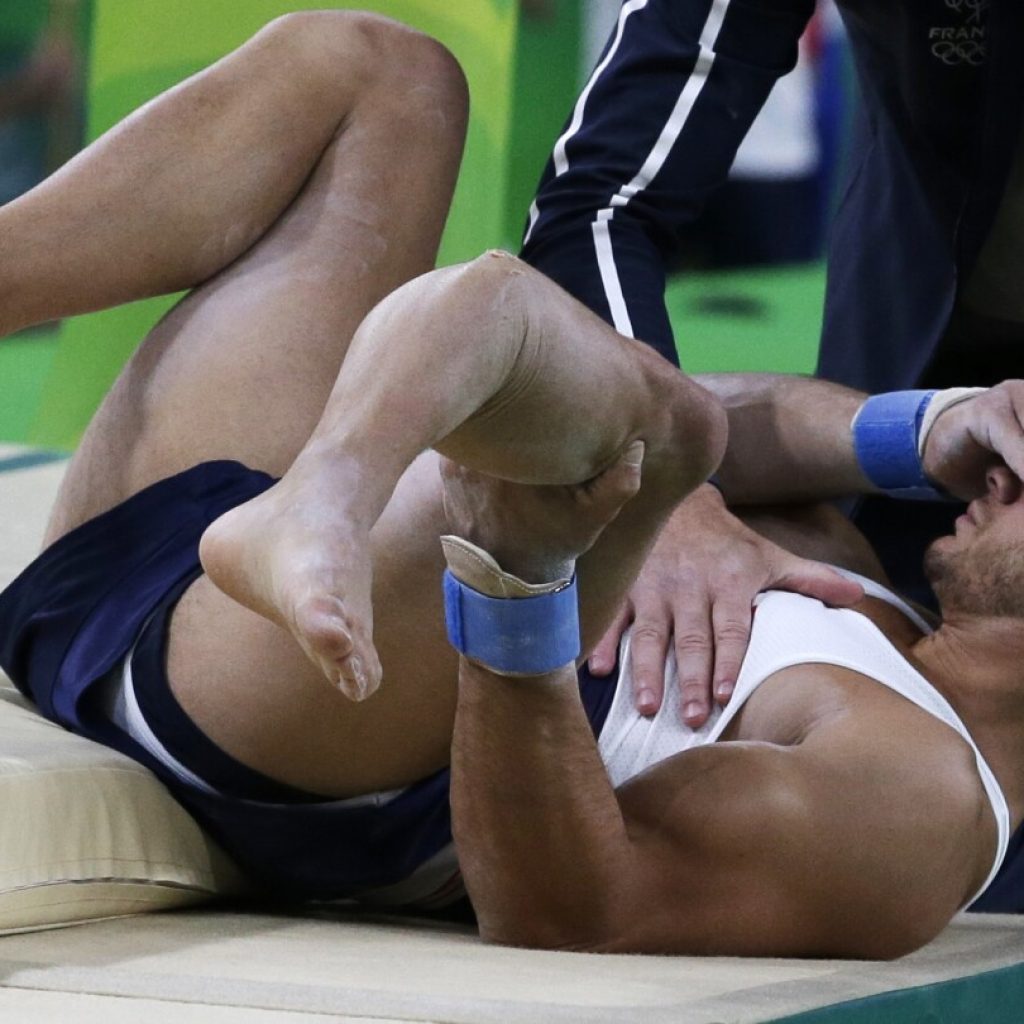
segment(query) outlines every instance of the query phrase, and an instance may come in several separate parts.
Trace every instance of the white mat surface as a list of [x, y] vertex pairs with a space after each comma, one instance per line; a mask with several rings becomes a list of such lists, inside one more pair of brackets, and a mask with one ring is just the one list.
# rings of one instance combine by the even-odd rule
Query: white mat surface
[[[306, 917], [209, 910], [192, 910], [81, 925], [70, 929], [0, 937], [0, 1021], [135, 1024], [296, 1024], [300, 1021], [443, 1021], [455, 1024], [582, 1022], [625, 1024], [757, 1024], [818, 1007], [994, 970], [1024, 962], [1024, 918], [964, 916], [927, 948], [894, 964], [835, 962], [599, 956], [536, 952], [483, 946], [471, 931], [460, 927], [356, 915]], [[60, 464], [0, 473], [0, 586], [13, 576], [35, 552], [61, 473]], [[13, 453], [0, 445], [0, 460]]]
[[352, 916], [328, 920], [208, 911], [182, 911], [0, 939], [0, 1020], [25, 1020], [8, 1014], [8, 1006], [32, 1006], [65, 993], [77, 1021], [79, 1004], [107, 1014], [111, 996], [133, 1005], [136, 1020], [190, 1021], [195, 1004], [212, 1008], [205, 1021], [233, 1020], [231, 1009], [246, 1008], [275, 1021], [305, 1014], [351, 1019], [527, 1024], [586, 1021], [595, 1024], [753, 1024], [821, 1006], [969, 975], [1018, 963], [1024, 949], [1024, 921], [983, 916], [959, 921], [928, 948], [893, 964], [847, 962], [633, 957], [537, 952], [483, 946], [471, 931], [452, 926]]

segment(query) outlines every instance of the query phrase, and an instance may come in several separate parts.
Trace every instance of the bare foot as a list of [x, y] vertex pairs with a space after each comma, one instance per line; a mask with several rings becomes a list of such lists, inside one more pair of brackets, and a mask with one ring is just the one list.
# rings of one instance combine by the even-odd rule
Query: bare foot
[[288, 630], [306, 654], [347, 697], [354, 700], [363, 700], [378, 688], [382, 670], [372, 640], [371, 567], [367, 526], [356, 523], [345, 511], [349, 482], [317, 479], [314, 484], [297, 485], [286, 478], [269, 490], [223, 515], [207, 528], [200, 543], [200, 559], [211, 581], [229, 597]]
[[441, 466], [446, 514], [451, 532], [482, 547], [496, 559], [503, 569], [530, 583], [547, 582], [572, 575], [575, 560], [591, 548], [602, 532], [640, 488], [644, 443], [636, 440], [607, 470], [583, 484], [572, 486], [546, 486], [517, 484], [480, 474], [443, 458]]

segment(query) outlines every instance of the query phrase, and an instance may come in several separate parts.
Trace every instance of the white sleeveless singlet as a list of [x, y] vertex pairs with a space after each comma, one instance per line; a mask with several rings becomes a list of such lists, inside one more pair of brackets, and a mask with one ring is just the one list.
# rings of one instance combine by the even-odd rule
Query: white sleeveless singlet
[[[830, 608], [814, 599], [783, 591], [771, 591], [757, 597], [750, 642], [732, 697], [725, 708], [716, 707], [706, 723], [696, 730], [683, 724], [674, 653], [670, 651], [665, 670], [665, 697], [658, 713], [650, 719], [639, 714], [634, 708], [629, 663], [630, 639], [627, 633], [620, 652], [621, 673], [615, 696], [599, 738], [600, 754], [616, 787], [652, 765], [685, 750], [716, 742], [759, 684], [782, 669], [800, 664], [831, 664], [855, 671], [900, 694], [956, 731], [973, 749], [980, 777], [997, 821], [998, 841], [993, 867], [973, 901], [990, 885], [1005, 857], [1010, 836], [1010, 817], [1006, 800], [994, 775], [965, 726], [949, 703], [900, 653], [869, 618], [854, 610]], [[863, 584], [866, 594], [895, 606], [926, 634], [933, 630], [906, 602], [875, 582], [845, 570], [842, 574]]]

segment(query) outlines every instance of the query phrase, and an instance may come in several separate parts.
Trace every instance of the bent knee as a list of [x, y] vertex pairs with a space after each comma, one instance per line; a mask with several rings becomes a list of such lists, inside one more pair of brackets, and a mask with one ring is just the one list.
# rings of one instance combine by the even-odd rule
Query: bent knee
[[[634, 435], [646, 442], [642, 485], [648, 493], [664, 493], [664, 501], [677, 502], [715, 472], [725, 452], [728, 433], [727, 415], [717, 398], [641, 342], [631, 343], [630, 366], [623, 371], [638, 384], [630, 393], [637, 413]], [[501, 250], [490, 250], [460, 268], [450, 268], [452, 284], [458, 279], [459, 305], [474, 304], [478, 321], [502, 326], [502, 331], [483, 332], [489, 343], [510, 342], [506, 347], [509, 379], [513, 376], [512, 362], [521, 367], [517, 381], [531, 376], [540, 364], [536, 351], [543, 341], [559, 336], [557, 331], [548, 332], [542, 322], [547, 313], [559, 321], [566, 307], [566, 295], [546, 277], [514, 255]]]
[[394, 20], [374, 15], [364, 14], [359, 17], [358, 28], [376, 83], [383, 85], [382, 94], [398, 107], [397, 114], [406, 113], [411, 121], [432, 113], [440, 115], [444, 121], [464, 122], [468, 114], [469, 96], [465, 75], [457, 60], [445, 46], [430, 36]]
[[[400, 22], [369, 12], [340, 10], [319, 10], [288, 13], [271, 21], [260, 34], [301, 55], [304, 74], [314, 74], [329, 89], [333, 83], [358, 81], [361, 99], [388, 104], [390, 117], [411, 124], [424, 121], [432, 131], [449, 124], [461, 134], [468, 112], [468, 90], [462, 69], [453, 55], [437, 40]], [[405, 133], [406, 123], [395, 127]]]
[[499, 249], [490, 249], [462, 265], [460, 274], [464, 282], [463, 286], [488, 292], [502, 291], [512, 287], [524, 288], [527, 276], [534, 273], [530, 267], [516, 256], [505, 250]]
[[[447, 269], [447, 278], [461, 308], [472, 311], [474, 317], [479, 323], [488, 325], [489, 329], [483, 333], [485, 343], [504, 337], [514, 337], [521, 340], [525, 333], [529, 300], [529, 276], [535, 272], [515, 256], [504, 250], [492, 249], [467, 262]], [[507, 329], [501, 331], [496, 330], [499, 324]]]

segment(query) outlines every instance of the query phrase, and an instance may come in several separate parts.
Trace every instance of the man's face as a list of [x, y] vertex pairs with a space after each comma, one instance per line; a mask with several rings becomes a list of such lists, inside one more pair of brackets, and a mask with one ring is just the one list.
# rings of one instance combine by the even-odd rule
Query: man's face
[[956, 520], [955, 534], [937, 539], [927, 550], [924, 562], [924, 571], [937, 596], [944, 615], [956, 612], [979, 615], [1024, 617], [1024, 486], [1008, 469], [1000, 467], [990, 471], [987, 476], [988, 490], [984, 496], [971, 502], [966, 513]]

